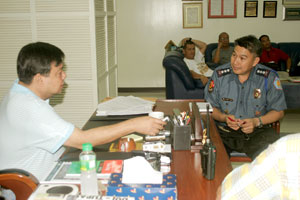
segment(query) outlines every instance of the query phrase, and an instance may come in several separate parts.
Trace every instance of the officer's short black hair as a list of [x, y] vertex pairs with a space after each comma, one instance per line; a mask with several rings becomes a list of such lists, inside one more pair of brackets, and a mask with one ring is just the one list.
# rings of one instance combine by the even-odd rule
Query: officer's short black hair
[[17, 72], [19, 80], [27, 84], [31, 83], [34, 76], [39, 73], [46, 76], [49, 75], [51, 67], [51, 63], [56, 62], [56, 66], [60, 65], [64, 60], [65, 55], [62, 50], [55, 46], [51, 44], [43, 42], [34, 42], [36, 43], [31, 43], [24, 46], [20, 51], [18, 55], [17, 62]]
[[262, 47], [261, 43], [256, 37], [252, 35], [247, 35], [249, 36], [246, 36], [239, 38], [235, 40], [235, 46], [238, 46], [236, 45], [246, 48], [248, 50], [257, 57], [261, 57], [260, 56], [262, 52]]
[[186, 49], [187, 45], [192, 45], [190, 44], [194, 45], [196, 44], [192, 41], [191, 37], [188, 41], [187, 39], [183, 46], [183, 49]]

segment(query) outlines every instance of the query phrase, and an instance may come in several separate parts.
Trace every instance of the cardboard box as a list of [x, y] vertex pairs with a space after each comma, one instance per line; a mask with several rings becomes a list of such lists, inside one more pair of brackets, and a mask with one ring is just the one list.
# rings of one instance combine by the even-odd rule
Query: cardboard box
[[135, 184], [137, 185], [130, 184], [130, 185], [122, 183], [122, 174], [120, 173], [115, 173], [111, 174], [111, 179], [108, 186], [107, 195], [111, 196], [115, 195], [116, 196], [127, 196], [134, 197], [138, 200], [149, 200], [147, 199], [156, 200], [176, 200], [177, 198], [176, 179], [176, 175], [172, 174], [164, 175], [163, 178], [163, 183], [161, 184]]

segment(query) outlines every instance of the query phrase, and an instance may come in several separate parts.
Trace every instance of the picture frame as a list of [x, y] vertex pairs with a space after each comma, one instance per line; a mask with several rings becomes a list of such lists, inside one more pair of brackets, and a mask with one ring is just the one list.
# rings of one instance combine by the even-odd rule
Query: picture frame
[[293, 20], [300, 20], [300, 6], [296, 7], [292, 6], [294, 7], [283, 7], [283, 19], [284, 21]]
[[200, 3], [183, 3], [183, 7], [182, 5], [183, 11], [183, 28], [202, 28], [203, 26], [203, 6], [202, 2], [198, 2]]
[[277, 14], [277, 1], [264, 1], [263, 4], [263, 17], [266, 18], [276, 18]]
[[245, 1], [244, 6], [244, 17], [257, 17], [258, 9], [258, 1]]
[[285, 5], [300, 5], [300, 0], [282, 0], [282, 4]]
[[208, 3], [208, 18], [236, 18], [237, 16], [237, 0], [209, 0]]

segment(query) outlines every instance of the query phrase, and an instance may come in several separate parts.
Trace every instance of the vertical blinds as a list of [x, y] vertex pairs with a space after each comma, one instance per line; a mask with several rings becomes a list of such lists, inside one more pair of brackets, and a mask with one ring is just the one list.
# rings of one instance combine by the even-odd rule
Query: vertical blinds
[[[116, 46], [115, 41], [115, 29], [108, 31], [108, 21], [106, 9], [114, 9], [114, 0], [97, 0], [93, 1], [79, 0], [13, 0], [0, 0], [0, 24], [1, 28], [0, 33], [0, 98], [2, 99], [16, 77], [16, 61], [17, 55], [21, 47], [28, 43], [38, 41], [43, 41], [51, 43], [61, 48], [64, 52], [66, 56], [66, 70], [67, 76], [66, 83], [66, 87], [62, 93], [51, 98], [50, 101], [54, 108], [64, 119], [73, 123], [78, 127], [82, 127], [96, 108], [99, 101], [107, 96], [111, 93], [116, 93], [116, 89], [112, 91], [109, 90], [111, 84], [116, 88], [116, 76], [109, 80], [109, 73], [108, 60], [115, 59], [115, 50]], [[98, 75], [94, 75], [95, 71]]]

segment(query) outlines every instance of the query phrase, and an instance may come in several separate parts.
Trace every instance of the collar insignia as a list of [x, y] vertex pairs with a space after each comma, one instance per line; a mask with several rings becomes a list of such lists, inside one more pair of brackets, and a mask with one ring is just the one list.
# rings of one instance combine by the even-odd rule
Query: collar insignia
[[231, 69], [230, 68], [226, 68], [224, 69], [216, 70], [216, 71], [218, 75], [218, 77], [222, 77], [223, 76], [231, 73]]
[[268, 76], [270, 72], [270, 70], [266, 69], [259, 68], [256, 70], [256, 74], [261, 76], [268, 77]]

